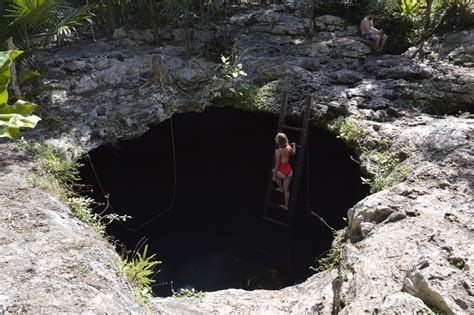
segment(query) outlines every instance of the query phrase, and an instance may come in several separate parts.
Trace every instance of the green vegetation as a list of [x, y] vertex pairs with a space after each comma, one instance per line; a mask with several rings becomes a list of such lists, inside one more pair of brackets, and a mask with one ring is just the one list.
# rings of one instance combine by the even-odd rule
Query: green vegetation
[[134, 289], [134, 292], [137, 299], [141, 304], [146, 304], [152, 295], [152, 290], [151, 285], [156, 281], [151, 277], [158, 271], [155, 271], [156, 266], [162, 262], [155, 259], [156, 254], [148, 255], [148, 245], [145, 245], [142, 253], [135, 251], [123, 259], [121, 263], [122, 270], [123, 272]]
[[[104, 215], [93, 212], [93, 206], [96, 204], [93, 199], [82, 196], [77, 192], [82, 186], [77, 184], [79, 178], [79, 167], [82, 166], [79, 162], [67, 158], [62, 152], [47, 145], [31, 145], [24, 141], [20, 141], [19, 147], [24, 150], [33, 153], [34, 157], [34, 171], [31, 183], [48, 190], [58, 196], [59, 200], [68, 206], [76, 217], [93, 228], [100, 235], [105, 236], [105, 227], [113, 221], [124, 221], [131, 217], [126, 215], [120, 216], [114, 213]], [[154, 267], [162, 262], [155, 260], [155, 254], [149, 256], [147, 252], [149, 247], [145, 246], [142, 254], [136, 251], [121, 261], [121, 269], [132, 286], [137, 299], [140, 303], [145, 304], [152, 295], [151, 284], [155, 281], [151, 277], [155, 272]], [[77, 243], [72, 246], [76, 249], [80, 249], [88, 245], [84, 243]]]
[[361, 153], [367, 156], [368, 162], [370, 167], [370, 171], [374, 173], [374, 178], [362, 178], [363, 183], [371, 186], [371, 194], [387, 188], [389, 188], [405, 180], [412, 167], [409, 163], [401, 163], [400, 159], [390, 153], [385, 151], [391, 146], [391, 142], [387, 139], [383, 139], [378, 144], [371, 143], [368, 138], [369, 134], [369, 130], [363, 125], [363, 117], [350, 117], [342, 118], [337, 119], [329, 126], [329, 130], [337, 135], [337, 137], [343, 139], [349, 146], [357, 148]]
[[329, 251], [325, 252], [325, 256], [321, 258], [316, 258], [316, 263], [317, 267], [310, 267], [313, 271], [319, 272], [332, 269], [336, 267], [340, 264], [341, 260], [342, 247], [344, 234], [345, 234], [345, 229], [337, 231], [333, 231], [334, 240], [331, 248]]
[[40, 118], [34, 115], [30, 115], [38, 105], [18, 99], [13, 105], [8, 105], [8, 86], [11, 74], [10, 69], [13, 59], [23, 52], [14, 50], [12, 51], [0, 52], [0, 137], [7, 137], [12, 139], [18, 137], [20, 128], [34, 128], [40, 119]]
[[[30, 53], [33, 49], [52, 44], [59, 44], [72, 39], [77, 36], [77, 29], [87, 23], [92, 22], [88, 7], [84, 6], [76, 9], [68, 5], [66, 1], [58, 0], [5, 0], [3, 5], [6, 7], [0, 12], [0, 41], [3, 42], [10, 37], [13, 37], [14, 43]], [[38, 41], [39, 36], [42, 40]]]
[[92, 199], [80, 195], [76, 192], [81, 186], [76, 183], [80, 180], [79, 173], [79, 167], [82, 166], [79, 162], [66, 158], [63, 153], [47, 145], [30, 145], [25, 141], [21, 141], [18, 146], [24, 150], [33, 153], [34, 157], [34, 169], [31, 183], [50, 191], [58, 197], [60, 201], [69, 206], [73, 214], [82, 221], [91, 226], [101, 235], [105, 235], [105, 226], [115, 220], [125, 221], [130, 216], [119, 216], [115, 214], [100, 215], [93, 212], [93, 206], [95, 203]]
[[362, 178], [363, 183], [371, 186], [371, 194], [387, 188], [389, 188], [405, 180], [412, 167], [409, 163], [401, 163], [399, 159], [392, 154], [379, 152], [378, 150], [374, 150], [369, 153], [369, 159], [376, 173], [375, 177], [370, 179]]
[[193, 297], [200, 298], [204, 297], [205, 293], [201, 291], [199, 291], [194, 288], [190, 289], [180, 289], [178, 292], [172, 291], [173, 295], [173, 297], [181, 298], [184, 297]]
[[242, 69], [242, 64], [236, 64], [231, 62], [231, 58], [230, 57], [226, 57], [222, 55], [221, 58], [221, 63], [222, 61], [224, 75], [229, 79], [232, 80], [237, 78], [240, 76], [247, 76], [247, 75]]
[[259, 88], [249, 84], [238, 84], [233, 90], [236, 92], [226, 97], [218, 100], [232, 105], [239, 109], [246, 110], [261, 110], [265, 108], [271, 102], [273, 98], [279, 98], [278, 92], [281, 91], [281, 82], [277, 81], [273, 81]]
[[464, 258], [460, 257], [448, 257], [448, 261], [457, 268], [462, 270], [464, 267], [466, 262]]
[[474, 26], [474, 16], [473, 12], [474, 8], [474, 0], [437, 0], [432, 3], [431, 17], [429, 26], [432, 31], [438, 33], [455, 30], [460, 30], [467, 29]]
[[336, 119], [333, 123], [329, 125], [329, 130], [337, 135], [338, 138], [340, 138], [349, 145], [352, 146], [360, 145], [361, 142], [366, 138], [370, 131], [361, 124], [362, 118], [360, 117], [347, 117], [345, 118], [341, 117]]
[[242, 77], [248, 75], [243, 71], [242, 64], [236, 64], [232, 62], [230, 57], [221, 56], [223, 83], [219, 85], [213, 92], [211, 92], [214, 102], [220, 102], [229, 104], [233, 104], [236, 108], [248, 110], [251, 109], [257, 109], [263, 107], [266, 101], [265, 97], [269, 94], [268, 88], [263, 87], [259, 89], [249, 84], [247, 84], [242, 81]]
[[378, 29], [383, 29], [386, 34], [390, 37], [386, 47], [387, 51], [393, 53], [400, 53], [404, 51], [409, 47], [419, 42], [432, 33], [447, 32], [445, 31], [466, 29], [474, 26], [474, 15], [472, 11], [474, 7], [474, 2], [471, 0], [402, 0], [398, 1], [392, 0], [363, 0], [350, 2], [321, 0], [312, 0], [310, 6], [310, 12], [312, 17], [328, 14], [339, 16], [343, 18], [350, 23], [358, 25], [362, 18], [366, 15], [369, 10], [377, 10], [377, 15], [375, 25]]
[[190, 27], [196, 23], [203, 21], [209, 21], [224, 14], [226, 9], [226, 2], [215, 0], [145, 0], [92, 0], [88, 1], [93, 5], [93, 12], [95, 13], [97, 23], [101, 28], [106, 29], [110, 33], [119, 27], [131, 25], [144, 29], [149, 29], [156, 31], [157, 27], [168, 24], [173, 24], [182, 27]]

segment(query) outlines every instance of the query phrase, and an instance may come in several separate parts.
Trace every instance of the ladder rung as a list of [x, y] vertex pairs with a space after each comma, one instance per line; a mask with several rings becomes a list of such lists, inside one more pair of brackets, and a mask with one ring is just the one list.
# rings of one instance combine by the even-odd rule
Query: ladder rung
[[302, 131], [303, 129], [302, 127], [298, 127], [286, 125], [281, 125], [280, 128], [289, 130]]
[[265, 221], [266, 220], [271, 222], [285, 227], [289, 227], [289, 225], [288, 224], [274, 219], [264, 216], [262, 217]]

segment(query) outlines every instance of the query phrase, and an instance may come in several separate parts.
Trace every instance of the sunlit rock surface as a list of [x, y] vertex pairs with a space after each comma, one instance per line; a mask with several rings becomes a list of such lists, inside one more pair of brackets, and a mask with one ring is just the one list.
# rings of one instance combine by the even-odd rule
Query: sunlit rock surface
[[[368, 134], [352, 144], [360, 154], [364, 145], [388, 145], [387, 152], [395, 154], [408, 171], [406, 178], [392, 187], [372, 194], [348, 210], [348, 224], [340, 267], [314, 275], [304, 283], [278, 291], [256, 291], [230, 290], [208, 293], [202, 298], [153, 298], [145, 308], [137, 304], [131, 289], [119, 272], [119, 258], [112, 247], [76, 218], [52, 194], [30, 184], [32, 159], [16, 149], [15, 144], [2, 140], [0, 147], [0, 180], [4, 183], [0, 196], [0, 312], [58, 313], [65, 312], [143, 313], [147, 311], [178, 314], [195, 313], [330, 313], [355, 314], [364, 312], [389, 314], [440, 311], [450, 314], [474, 313], [473, 261], [474, 257], [473, 184], [473, 119], [466, 114], [458, 117], [452, 115], [472, 109], [474, 94], [474, 75], [472, 71], [472, 31], [446, 35], [402, 56], [374, 56], [356, 33], [356, 28], [335, 17], [320, 17], [315, 24], [317, 32], [308, 37], [310, 21], [279, 10], [261, 10], [242, 13], [218, 24], [217, 30], [234, 34], [239, 43], [240, 61], [248, 75], [241, 81], [254, 87], [262, 101], [250, 110], [278, 112], [281, 90], [288, 90], [292, 113], [300, 115], [305, 95], [312, 94], [313, 123], [325, 127], [328, 123], [341, 116], [357, 117]], [[186, 44], [184, 30], [164, 30], [157, 35], [133, 30], [118, 29], [111, 40], [102, 39], [97, 42], [81, 42], [65, 48], [41, 52], [41, 60], [49, 67], [44, 79], [55, 86], [54, 91], [42, 94], [43, 106], [66, 124], [48, 123], [48, 116], [35, 130], [23, 132], [25, 139], [52, 144], [72, 156], [77, 156], [104, 143], [137, 137], [146, 132], [149, 126], [169, 118], [174, 112], [201, 111], [212, 104], [220, 104], [215, 92], [224, 92], [225, 80], [219, 73], [220, 64], [206, 59], [200, 51], [204, 40], [211, 38], [213, 31], [203, 28]], [[373, 158], [368, 154], [361, 154], [361, 167], [369, 175], [373, 170]], [[152, 55], [163, 57], [161, 73], [152, 72]], [[190, 53], [186, 45], [195, 49]]]

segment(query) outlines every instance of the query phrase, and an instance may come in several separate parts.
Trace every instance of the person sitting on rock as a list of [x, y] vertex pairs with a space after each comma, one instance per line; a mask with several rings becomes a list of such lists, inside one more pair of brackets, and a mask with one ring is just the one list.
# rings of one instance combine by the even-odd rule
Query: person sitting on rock
[[374, 43], [374, 47], [377, 53], [382, 53], [383, 49], [388, 38], [387, 34], [384, 34], [382, 29], [378, 30], [373, 25], [373, 21], [377, 13], [374, 10], [370, 10], [366, 16], [362, 20], [360, 24], [360, 31], [363, 38], [370, 41]]
[[284, 196], [284, 205], [280, 206], [288, 211], [289, 197], [290, 199], [289, 188], [290, 183], [293, 173], [290, 163], [289, 164], [290, 157], [296, 154], [296, 147], [295, 143], [289, 144], [287, 136], [283, 133], [279, 132], [275, 138], [275, 142], [278, 146], [278, 149], [275, 150], [275, 168], [273, 171], [273, 175], [272, 179], [276, 182], [278, 186], [278, 190], [282, 192]]

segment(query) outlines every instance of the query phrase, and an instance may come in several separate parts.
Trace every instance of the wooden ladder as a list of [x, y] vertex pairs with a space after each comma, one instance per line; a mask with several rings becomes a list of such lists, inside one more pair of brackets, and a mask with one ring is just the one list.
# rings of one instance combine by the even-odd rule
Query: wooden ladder
[[[288, 125], [286, 121], [288, 105], [288, 95], [285, 93], [282, 98], [282, 105], [280, 111], [278, 126], [278, 132], [284, 132], [288, 130], [296, 131], [300, 133], [299, 140], [299, 146], [297, 143], [297, 157], [296, 162], [291, 161], [293, 172], [293, 177], [291, 181], [289, 206], [287, 211], [279, 205], [278, 202], [273, 202], [273, 192], [276, 191], [276, 185], [272, 180], [272, 173], [270, 170], [270, 173], [266, 195], [263, 212], [262, 219], [288, 228], [293, 229], [296, 221], [297, 215], [296, 207], [297, 203], [300, 184], [303, 173], [303, 169], [306, 152], [306, 145], [311, 109], [312, 96], [307, 96], [306, 101], [303, 122], [301, 127]], [[284, 218], [272, 216], [272, 211], [269, 209], [279, 209], [280, 213], [284, 210], [288, 212], [286, 220]], [[273, 166], [275, 161], [273, 157]]]

